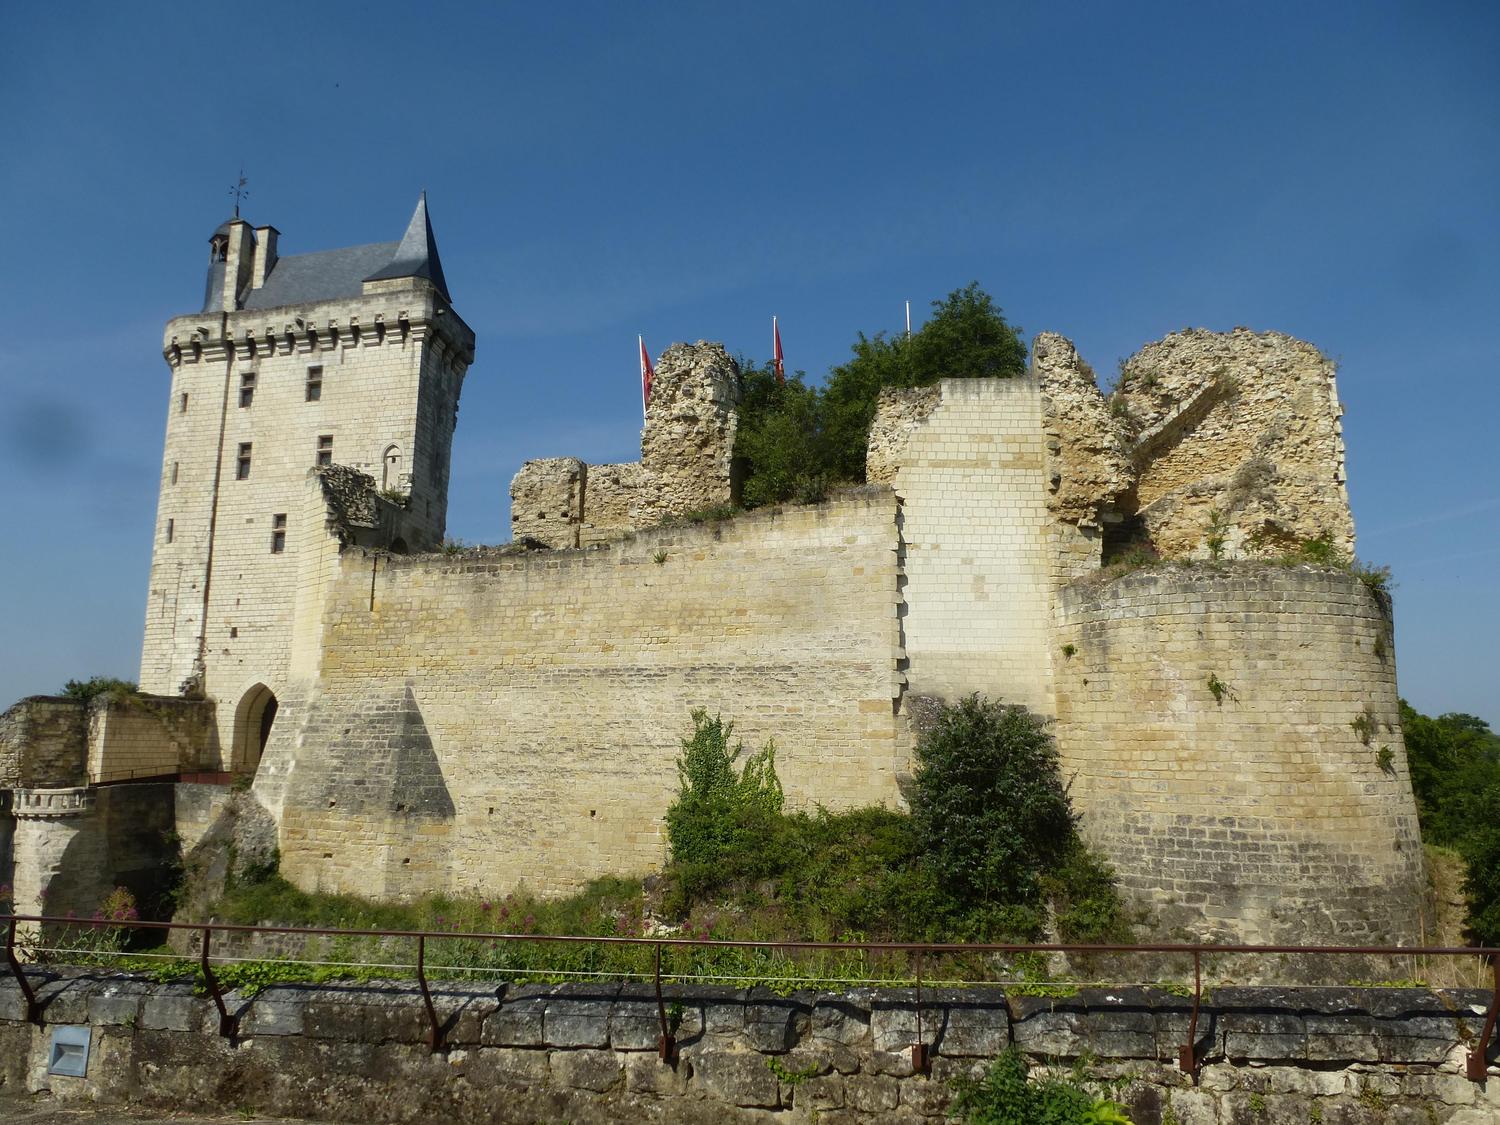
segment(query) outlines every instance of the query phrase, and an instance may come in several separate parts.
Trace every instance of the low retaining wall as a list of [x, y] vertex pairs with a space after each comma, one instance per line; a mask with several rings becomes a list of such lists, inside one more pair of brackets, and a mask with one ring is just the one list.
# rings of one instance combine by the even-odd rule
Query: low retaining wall
[[[1013, 1043], [1035, 1059], [1055, 1061], [1090, 1055], [1095, 1074], [1129, 1079], [1122, 1094], [1137, 1125], [1297, 1122], [1471, 1125], [1500, 1120], [1500, 1082], [1471, 1083], [1462, 1076], [1464, 1046], [1482, 1027], [1488, 992], [1411, 989], [1216, 989], [1200, 1016], [1199, 1052], [1207, 1060], [1195, 1085], [1171, 1063], [1186, 1032], [1191, 1000], [1154, 988], [1084, 989], [1071, 998], [1038, 998], [985, 989], [923, 991], [921, 1016], [933, 1053], [930, 1077], [911, 1073], [917, 1011], [912, 989], [858, 990], [833, 995], [671, 986], [665, 995], [681, 1051], [675, 1068], [657, 1059], [658, 1011], [649, 987], [611, 984], [546, 986], [440, 985], [433, 990], [446, 1048], [432, 1053], [421, 995], [411, 983], [278, 986], [249, 1001], [230, 995], [239, 1034], [221, 1039], [213, 1004], [182, 984], [159, 984], [125, 975], [79, 974], [48, 978], [37, 973], [40, 1025], [27, 1025], [21, 993], [10, 978], [0, 985], [0, 1085], [7, 1091], [48, 1091], [58, 1100], [124, 1101], [189, 1110], [237, 1110], [365, 1122], [805, 1122], [934, 1122], [946, 1117], [955, 1076], [979, 1073], [993, 1056]], [[91, 1054], [84, 1078], [46, 1074], [51, 1028], [59, 1024], [91, 1026]]]

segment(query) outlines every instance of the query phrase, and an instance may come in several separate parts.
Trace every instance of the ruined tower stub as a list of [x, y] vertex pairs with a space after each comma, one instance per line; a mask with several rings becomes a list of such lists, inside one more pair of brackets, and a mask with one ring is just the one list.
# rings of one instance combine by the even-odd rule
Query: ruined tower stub
[[641, 462], [591, 466], [568, 456], [527, 461], [510, 484], [512, 538], [554, 548], [580, 547], [606, 542], [687, 513], [738, 501], [739, 481], [735, 472], [734, 451], [740, 384], [738, 367], [720, 343], [672, 344], [657, 361], [642, 437]]
[[171, 376], [140, 681], [143, 690], [161, 693], [201, 692], [217, 703], [220, 755], [224, 769], [253, 767], [267, 728], [266, 711], [286, 683], [300, 588], [317, 579], [305, 567], [319, 536], [326, 536], [321, 507], [307, 504], [309, 473], [333, 463], [358, 468], [404, 504], [410, 549], [438, 544], [444, 535], [451, 443], [464, 375], [473, 358], [474, 334], [453, 310], [423, 196], [401, 240], [298, 255], [280, 255], [278, 230], [232, 218], [214, 231], [202, 309], [168, 322], [162, 348]]

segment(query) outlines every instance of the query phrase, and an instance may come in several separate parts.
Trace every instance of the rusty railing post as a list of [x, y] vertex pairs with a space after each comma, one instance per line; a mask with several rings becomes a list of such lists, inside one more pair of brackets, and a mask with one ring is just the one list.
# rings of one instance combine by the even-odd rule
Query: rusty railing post
[[1188, 1031], [1187, 1040], [1179, 1049], [1179, 1066], [1182, 1071], [1191, 1075], [1195, 1084], [1197, 1079], [1197, 1058], [1196, 1054], [1197, 1032], [1201, 1001], [1201, 950], [1194, 948], [1194, 996]]
[[223, 999], [222, 991], [209, 963], [210, 941], [212, 927], [206, 924], [202, 930], [202, 938], [200, 952], [200, 968], [206, 985], [216, 1005], [219, 1015], [219, 1033], [222, 1037], [229, 1038], [233, 1036], [234, 1026]]
[[659, 1060], [675, 1068], [678, 1056], [676, 1041], [668, 1022], [662, 991], [661, 972], [661, 963], [662, 945], [659, 941], [654, 944], [654, 985], [659, 1021], [660, 1033], [658, 1045]]
[[1492, 996], [1482, 1033], [1477, 1043], [1468, 1054], [1466, 1060], [1466, 1075], [1471, 1081], [1482, 1082], [1486, 1079], [1488, 1066], [1487, 1058], [1489, 1045], [1497, 1021], [1497, 1009], [1500, 1009], [1500, 958], [1491, 958], [1492, 976]]
[[443, 1037], [442, 1032], [431, 996], [425, 973], [425, 934], [418, 933], [416, 971], [429, 1023], [428, 1043], [433, 1053], [441, 1049]]
[[929, 1048], [923, 1032], [922, 1007], [922, 981], [923, 951], [919, 948], [915, 953], [915, 998], [916, 1040], [911, 1049], [911, 1054], [914, 1073], [927, 1075], [930, 1070]]
[[23, 994], [25, 1002], [25, 1018], [28, 1023], [38, 1023], [38, 1012], [35, 994], [23, 970], [15, 951], [15, 945], [17, 930], [17, 918], [13, 915], [9, 918], [6, 948], [6, 955], [11, 971]]

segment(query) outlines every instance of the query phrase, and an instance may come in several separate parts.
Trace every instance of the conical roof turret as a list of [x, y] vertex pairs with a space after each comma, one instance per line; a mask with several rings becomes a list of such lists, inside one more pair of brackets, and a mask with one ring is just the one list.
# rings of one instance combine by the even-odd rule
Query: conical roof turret
[[450, 300], [427, 208], [426, 198], [423, 190], [404, 235], [390, 263], [363, 280], [370, 281], [415, 277], [424, 278], [431, 282], [445, 300]]

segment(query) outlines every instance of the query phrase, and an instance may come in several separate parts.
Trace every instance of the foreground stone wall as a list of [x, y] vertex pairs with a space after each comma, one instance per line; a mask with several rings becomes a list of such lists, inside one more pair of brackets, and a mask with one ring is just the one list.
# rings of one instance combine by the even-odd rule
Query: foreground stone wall
[[1154, 904], [1165, 932], [1248, 942], [1418, 942], [1423, 882], [1420, 838], [1399, 721], [1387, 603], [1343, 571], [1238, 564], [1139, 571], [1110, 582], [1080, 582], [1060, 592], [1057, 739], [1086, 835], [1114, 861], [1125, 887]]
[[571, 891], [598, 875], [644, 872], [664, 860], [661, 819], [678, 786], [676, 761], [693, 707], [723, 714], [749, 746], [777, 740], [779, 772], [792, 805], [852, 806], [895, 802], [910, 748], [900, 716], [896, 500], [883, 489], [808, 508], [749, 514], [724, 523], [651, 531], [604, 550], [568, 552], [480, 551], [404, 558], [347, 551], [328, 597], [321, 675], [283, 699], [254, 791], [279, 817], [284, 873], [303, 886], [394, 896], [449, 889]]
[[[922, 1037], [934, 1050], [930, 1075], [913, 1075], [910, 1048], [917, 1038], [917, 1003], [912, 989], [778, 995], [767, 991], [666, 986], [680, 1051], [675, 1067], [658, 1059], [659, 1009], [645, 986], [612, 984], [551, 986], [437, 985], [433, 991], [446, 1049], [432, 1053], [421, 995], [409, 984], [286, 986], [268, 989], [250, 1002], [230, 994], [236, 1037], [220, 1038], [213, 1004], [183, 984], [163, 985], [125, 976], [69, 975], [41, 983], [42, 1023], [28, 1026], [14, 981], [0, 982], [0, 1091], [48, 1092], [58, 1104], [129, 1102], [182, 1110], [233, 1110], [380, 1123], [686, 1122], [817, 1122], [821, 1125], [945, 1120], [956, 1078], [981, 1073], [993, 1057], [1013, 1044], [1037, 1062], [1064, 1063], [1087, 1054], [1094, 1075], [1117, 1079], [1136, 1125], [1228, 1125], [1320, 1121], [1352, 1125], [1469, 1125], [1500, 1120], [1500, 1081], [1475, 1084], [1462, 1077], [1462, 1058], [1486, 1012], [1487, 991], [1216, 988], [1200, 1013], [1198, 1052], [1205, 1061], [1196, 1084], [1174, 1064], [1188, 1027], [1190, 999], [1146, 988], [1090, 989], [1054, 1000], [1007, 994], [998, 989], [923, 990]], [[93, 1030], [88, 1073], [80, 1078], [46, 1074], [48, 1032], [57, 1024], [87, 1025]]]

